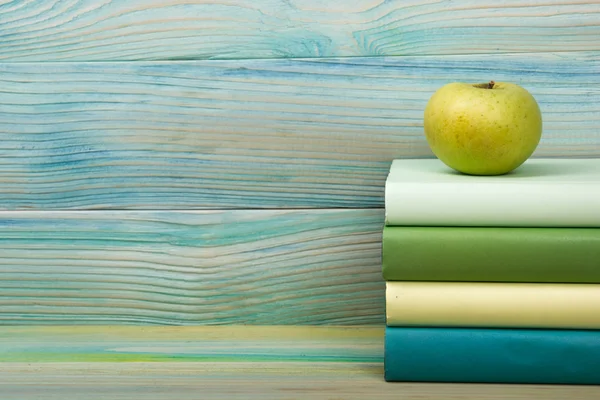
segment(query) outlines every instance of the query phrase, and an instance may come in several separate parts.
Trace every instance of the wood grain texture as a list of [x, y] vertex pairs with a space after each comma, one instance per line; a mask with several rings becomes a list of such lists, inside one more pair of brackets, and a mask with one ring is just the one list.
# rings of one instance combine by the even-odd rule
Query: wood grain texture
[[167, 398], [183, 399], [279, 400], [283, 399], [348, 400], [381, 399], [412, 400], [590, 400], [600, 398], [600, 386], [467, 384], [387, 383], [382, 380], [383, 368], [382, 363], [354, 363], [350, 362], [308, 363], [168, 363], [0, 363], [0, 388], [4, 400], [109, 400], [124, 399], [163, 400]]
[[371, 324], [384, 322], [384, 283], [381, 277], [380, 241], [383, 224], [383, 209], [365, 210], [250, 211], [146, 212], [142, 211], [0, 212], [0, 325], [72, 324], [147, 324], [190, 325], [241, 324], [268, 325]]
[[596, 0], [547, 0], [541, 1], [499, 0], [494, 2], [473, 0], [442, 1], [432, 0], [333, 0], [329, 1], [313, 0], [168, 0], [14, 0], [0, 2], [0, 60], [15, 61], [58, 61], [157, 60], [307, 57], [403, 55], [425, 55], [594, 50], [600, 50], [600, 3]]
[[542, 140], [534, 156], [600, 157], [600, 52], [588, 53], [294, 60], [207, 61], [193, 62], [0, 64], [0, 209], [129, 209], [383, 207], [384, 182], [393, 158], [433, 157], [422, 133], [422, 112], [429, 97], [443, 84], [453, 81], [509, 81], [523, 84], [539, 101], [545, 122]]
[[194, 327], [104, 326], [0, 327], [0, 363], [27, 362], [199, 362], [277, 363], [286, 362], [311, 363], [332, 362], [377, 363], [383, 362], [384, 331], [381, 326], [243, 326], [239, 325]]
[[166, 398], [189, 399], [366, 399], [409, 399], [413, 400], [456, 399], [498, 400], [503, 399], [586, 400], [600, 397], [600, 386], [462, 384], [386, 383], [383, 379], [383, 327], [283, 327], [279, 326], [263, 327], [224, 326], [218, 327], [125, 327], [103, 326], [94, 327], [0, 327], [0, 392], [3, 400], [129, 399], [162, 400]]

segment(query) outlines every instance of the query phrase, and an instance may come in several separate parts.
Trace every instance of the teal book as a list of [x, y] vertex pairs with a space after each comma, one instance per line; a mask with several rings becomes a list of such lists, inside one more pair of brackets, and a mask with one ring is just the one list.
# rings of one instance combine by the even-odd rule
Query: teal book
[[499, 329], [477, 328], [439, 328], [385, 327], [385, 380], [389, 382], [435, 382], [480, 383], [548, 384], [600, 384], [600, 331], [590, 330]]

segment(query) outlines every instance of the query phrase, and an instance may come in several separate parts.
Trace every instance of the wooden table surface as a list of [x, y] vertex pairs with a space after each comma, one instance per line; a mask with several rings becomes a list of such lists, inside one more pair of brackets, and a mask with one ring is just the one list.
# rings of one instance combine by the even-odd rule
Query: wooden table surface
[[588, 386], [408, 383], [386, 383], [383, 378], [383, 327], [286, 327], [234, 326], [202, 327], [104, 327], [3, 327], [0, 331], [0, 392], [3, 400], [56, 399], [197, 399], [352, 399], [381, 398], [408, 399], [589, 399], [600, 398], [600, 387]]

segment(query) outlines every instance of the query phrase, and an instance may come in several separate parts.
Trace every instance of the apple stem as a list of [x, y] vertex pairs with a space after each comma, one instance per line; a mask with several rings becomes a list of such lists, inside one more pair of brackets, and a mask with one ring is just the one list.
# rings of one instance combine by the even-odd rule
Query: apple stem
[[493, 80], [489, 82], [488, 85], [488, 89], [493, 89], [493, 88], [495, 84], [495, 83]]

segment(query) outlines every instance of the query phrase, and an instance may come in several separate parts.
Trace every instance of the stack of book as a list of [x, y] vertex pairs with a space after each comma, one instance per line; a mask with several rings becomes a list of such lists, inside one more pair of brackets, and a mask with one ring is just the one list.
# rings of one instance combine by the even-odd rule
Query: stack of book
[[420, 160], [394, 160], [386, 181], [385, 194], [386, 221], [383, 231], [382, 266], [386, 289], [385, 380], [392, 381], [581, 384], [600, 384], [600, 159], [531, 159], [510, 174], [499, 176], [467, 176], [454, 171], [435, 159]]

